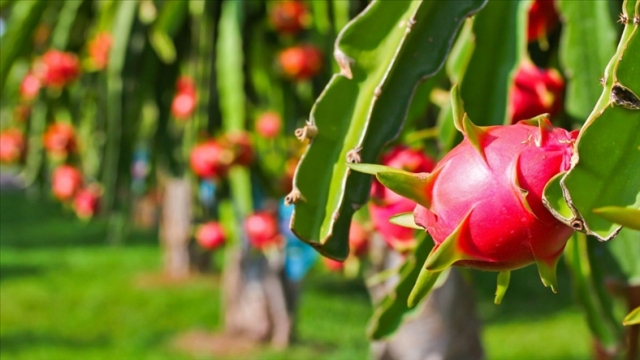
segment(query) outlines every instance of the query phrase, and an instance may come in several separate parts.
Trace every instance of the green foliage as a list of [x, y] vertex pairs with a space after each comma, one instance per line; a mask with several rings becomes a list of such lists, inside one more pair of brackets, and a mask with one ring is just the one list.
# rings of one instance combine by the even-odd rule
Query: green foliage
[[[601, 91], [594, 80], [602, 76], [602, 72], [615, 50], [614, 45], [616, 34], [616, 29], [608, 10], [608, 3], [600, 1], [591, 1], [583, 3], [569, 0], [558, 0], [557, 6], [562, 15], [564, 27], [561, 42], [559, 55], [563, 70], [567, 78], [566, 111], [581, 123], [585, 121], [600, 96]], [[584, 41], [587, 37], [590, 41]]]
[[485, 8], [476, 16], [473, 26], [475, 46], [462, 80], [460, 91], [465, 104], [465, 108], [471, 119], [478, 125], [496, 125], [509, 123], [509, 97], [516, 69], [524, 56], [525, 50], [526, 16], [530, 1], [490, 1]]

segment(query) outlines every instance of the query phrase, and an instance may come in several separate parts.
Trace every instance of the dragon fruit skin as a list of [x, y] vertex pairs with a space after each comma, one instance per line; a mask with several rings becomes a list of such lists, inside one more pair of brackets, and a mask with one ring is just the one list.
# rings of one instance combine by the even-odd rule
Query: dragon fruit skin
[[414, 211], [416, 224], [424, 227], [432, 236], [436, 244], [432, 256], [446, 242], [454, 241], [456, 246], [449, 246], [427, 263], [427, 269], [441, 268], [438, 264], [461, 265], [484, 270], [509, 271], [537, 262], [539, 267], [553, 268], [574, 230], [555, 219], [542, 204], [542, 195], [546, 183], [555, 175], [570, 168], [572, 145], [577, 134], [558, 128], [552, 128], [548, 120], [540, 118], [540, 127], [532, 126], [531, 122], [523, 121], [514, 125], [479, 128], [476, 145], [468, 137], [438, 163], [433, 172], [432, 184], [428, 187], [431, 204], [428, 208], [418, 205]]

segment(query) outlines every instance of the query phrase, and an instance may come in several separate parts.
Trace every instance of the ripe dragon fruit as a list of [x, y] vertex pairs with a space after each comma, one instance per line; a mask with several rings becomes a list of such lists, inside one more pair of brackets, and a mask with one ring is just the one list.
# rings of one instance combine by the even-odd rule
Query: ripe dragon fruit
[[305, 28], [309, 22], [309, 13], [305, 5], [301, 1], [295, 0], [288, 0], [284, 1], [281, 1], [274, 4], [269, 14], [269, 20], [276, 31], [283, 34], [296, 34]]
[[[413, 213], [414, 224], [429, 232], [436, 244], [425, 262], [424, 276], [433, 278], [450, 266], [457, 265], [484, 270], [499, 271], [496, 303], [500, 302], [507, 288], [511, 271], [536, 262], [544, 285], [556, 290], [555, 267], [573, 230], [553, 217], [542, 203], [544, 187], [554, 175], [570, 169], [573, 145], [578, 133], [552, 127], [545, 114], [533, 119], [521, 121], [515, 125], [480, 127], [473, 124], [453, 97], [456, 126], [465, 135], [465, 139], [442, 159], [431, 173], [412, 173], [379, 165], [349, 164], [355, 170], [375, 174], [379, 181], [394, 191], [418, 203]], [[415, 298], [426, 295], [422, 286], [432, 281], [419, 279], [410, 299], [410, 304], [415, 304]], [[398, 216], [406, 219], [411, 213]], [[431, 285], [425, 285], [428, 291]]]
[[195, 234], [195, 238], [202, 248], [206, 250], [211, 251], [215, 250], [223, 245], [224, 245], [226, 236], [222, 227], [218, 222], [214, 221], [210, 221], [198, 226]]
[[513, 88], [510, 99], [510, 111], [511, 123], [515, 123], [520, 120], [528, 119], [542, 113], [549, 113], [552, 118], [555, 115], [560, 111], [562, 104], [562, 97], [564, 89], [564, 81], [561, 75], [554, 69], [540, 69], [529, 60], [523, 62], [516, 74]]
[[555, 28], [559, 21], [559, 16], [555, 6], [555, 0], [534, 0], [528, 12], [528, 17], [527, 38], [529, 42], [541, 39], [546, 42], [546, 37], [549, 32]]

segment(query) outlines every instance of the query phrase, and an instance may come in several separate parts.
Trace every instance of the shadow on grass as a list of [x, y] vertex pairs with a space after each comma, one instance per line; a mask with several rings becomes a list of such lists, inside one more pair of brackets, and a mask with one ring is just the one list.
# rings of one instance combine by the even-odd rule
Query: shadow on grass
[[0, 264], [0, 282], [17, 277], [36, 276], [43, 272], [43, 268], [38, 266], [26, 265], [8, 265]]
[[96, 339], [83, 339], [71, 338], [46, 334], [40, 334], [28, 331], [26, 332], [14, 333], [7, 335], [0, 336], [0, 341], [2, 353], [13, 353], [18, 352], [27, 348], [42, 347], [50, 347], [74, 349], [83, 348], [107, 347], [110, 343], [104, 336]]
[[[110, 223], [107, 218], [99, 218], [86, 222], [81, 221], [70, 211], [64, 209], [62, 205], [45, 196], [39, 200], [28, 199], [24, 192], [14, 191], [10, 192], [0, 192], [0, 247], [29, 248], [50, 248], [69, 247], [102, 246], [110, 245], [107, 240]], [[155, 231], [146, 231], [132, 230], [123, 245], [157, 245], [157, 235]]]

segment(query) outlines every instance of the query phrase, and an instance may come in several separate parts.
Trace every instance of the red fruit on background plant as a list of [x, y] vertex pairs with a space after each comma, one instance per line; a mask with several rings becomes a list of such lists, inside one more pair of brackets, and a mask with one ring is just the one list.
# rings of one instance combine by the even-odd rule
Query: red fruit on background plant
[[189, 76], [181, 76], [176, 83], [176, 94], [172, 102], [171, 110], [174, 117], [180, 120], [185, 120], [190, 118], [195, 110], [196, 106], [196, 91], [194, 82]]
[[261, 114], [256, 121], [255, 126], [256, 132], [261, 136], [268, 139], [276, 137], [280, 132], [282, 124], [282, 120], [280, 116], [277, 112], [272, 111], [268, 111]]
[[305, 5], [300, 1], [280, 1], [273, 5], [269, 15], [269, 18], [272, 25], [279, 33], [288, 34], [294, 34], [302, 30], [308, 22], [309, 17], [309, 13]]
[[534, 0], [529, 10], [528, 15], [527, 38], [529, 42], [543, 38], [559, 23], [559, 16], [555, 7], [555, 0]]
[[564, 88], [564, 81], [561, 75], [554, 69], [541, 69], [537, 67], [530, 61], [524, 61], [515, 76], [515, 84], [511, 94], [510, 107], [510, 116], [513, 124], [520, 120], [529, 119], [544, 113], [549, 113], [552, 117], [558, 113], [562, 105], [562, 99]]
[[29, 101], [34, 99], [38, 94], [40, 90], [41, 86], [41, 81], [37, 76], [30, 72], [26, 74], [21, 83], [20, 90], [21, 97], [25, 100]]
[[304, 80], [312, 78], [319, 73], [322, 68], [323, 62], [321, 51], [317, 47], [310, 45], [304, 45], [287, 48], [279, 54], [279, 62], [284, 74], [295, 80]]
[[367, 253], [369, 246], [369, 240], [370, 234], [359, 221], [352, 221], [350, 226], [349, 235], [349, 241], [350, 253], [357, 257], [361, 257]]
[[60, 200], [63, 201], [71, 200], [82, 185], [83, 180], [81, 172], [75, 167], [68, 165], [61, 165], [54, 170], [52, 176], [52, 188], [54, 196]]
[[54, 50], [48, 50], [42, 57], [40, 61], [36, 64], [35, 73], [42, 81], [45, 85], [55, 87], [62, 87], [75, 80], [80, 73], [80, 62], [75, 54]]
[[25, 146], [24, 136], [20, 130], [14, 128], [10, 128], [0, 132], [0, 163], [10, 164], [18, 161], [22, 156]]
[[221, 142], [225, 148], [230, 149], [233, 155], [233, 164], [244, 166], [248, 166], [252, 164], [254, 160], [254, 152], [251, 140], [250, 134], [245, 131], [226, 132]]
[[214, 250], [224, 245], [225, 241], [225, 236], [224, 231], [221, 225], [217, 222], [213, 221], [209, 221], [209, 222], [202, 224], [197, 228], [196, 232], [195, 237], [197, 241], [203, 249], [208, 250]]
[[257, 212], [245, 218], [244, 227], [249, 243], [256, 248], [260, 250], [263, 250], [269, 247], [275, 246], [279, 246], [283, 240], [278, 227], [278, 222], [275, 216], [269, 212]]
[[202, 178], [212, 178], [225, 176], [229, 166], [230, 166], [234, 158], [232, 151], [221, 146], [220, 144], [213, 140], [209, 140], [209, 141], [196, 145], [191, 152], [190, 159], [191, 168], [196, 175]]
[[111, 34], [107, 32], [102, 32], [97, 34], [95, 38], [91, 40], [88, 46], [88, 52], [92, 63], [95, 68], [99, 70], [103, 69], [108, 65], [109, 55], [112, 45], [113, 39]]
[[43, 140], [46, 151], [51, 155], [57, 157], [65, 157], [67, 154], [76, 150], [75, 130], [71, 124], [61, 122], [52, 124], [48, 127]]
[[192, 115], [195, 109], [196, 104], [196, 100], [194, 94], [186, 93], [177, 93], [172, 102], [171, 110], [174, 117], [179, 120], [184, 120], [189, 119]]
[[76, 194], [74, 198], [73, 207], [76, 214], [79, 218], [86, 219], [93, 217], [97, 213], [99, 205], [99, 201], [102, 193], [100, 186], [93, 184], [79, 190]]
[[[416, 203], [408, 199], [397, 194], [391, 190], [385, 187], [378, 181], [374, 179], [371, 190], [371, 200], [369, 203], [369, 212], [375, 228], [382, 236], [389, 247], [398, 251], [403, 252], [409, 250], [415, 243], [414, 230], [391, 223], [388, 219], [397, 214], [411, 211], [415, 208]], [[402, 145], [398, 145], [393, 148], [387, 153], [383, 155], [381, 160], [382, 164], [391, 167], [419, 173], [425, 172], [429, 172], [435, 167], [435, 162], [420, 150], [416, 149], [412, 149]]]
[[322, 260], [324, 264], [329, 271], [336, 272], [342, 271], [344, 268], [344, 262], [339, 261], [331, 259], [326, 257], [322, 257]]

